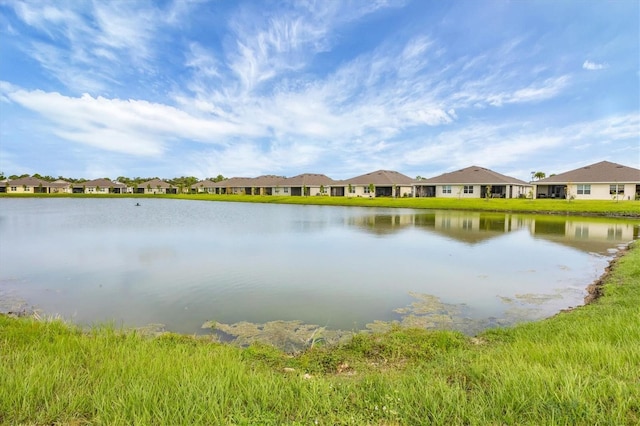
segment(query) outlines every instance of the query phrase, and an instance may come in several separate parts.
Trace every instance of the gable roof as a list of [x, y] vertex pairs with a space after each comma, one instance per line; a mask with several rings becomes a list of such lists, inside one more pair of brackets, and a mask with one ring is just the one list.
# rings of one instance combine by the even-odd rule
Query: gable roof
[[284, 179], [279, 182], [279, 185], [286, 186], [312, 186], [331, 185], [335, 183], [335, 181], [327, 176], [323, 174], [319, 174], [305, 173], [292, 177]]
[[466, 168], [452, 172], [446, 173], [432, 178], [414, 181], [414, 184], [421, 185], [446, 184], [507, 184], [530, 185], [528, 182], [498, 173], [489, 169], [477, 166], [471, 166]]
[[413, 179], [403, 174], [396, 171], [382, 170], [372, 172], [345, 180], [339, 182], [342, 184], [346, 184], [367, 185], [372, 184], [380, 186], [385, 185], [405, 185], [409, 186], [413, 183]]
[[28, 177], [19, 178], [14, 180], [10, 180], [9, 183], [10, 186], [22, 186], [36, 187], [41, 186], [46, 187], [44, 186], [49, 186], [49, 182], [44, 180], [32, 177]]
[[138, 188], [145, 188], [149, 187], [153, 189], [160, 187], [161, 188], [170, 188], [172, 185], [160, 179], [156, 178], [155, 178], [148, 181], [138, 184]]
[[122, 188], [127, 186], [120, 182], [114, 182], [108, 179], [102, 178], [98, 178], [100, 179], [96, 179], [84, 182], [73, 186], [79, 187], [77, 186], [91, 187], [99, 187], [104, 188], [117, 187]]
[[623, 183], [627, 182], [632, 183], [640, 183], [640, 169], [637, 169], [606, 161], [603, 161], [562, 173], [537, 181], [536, 184], [551, 184], [556, 183], [560, 184], [573, 183], [615, 183], [613, 182]]

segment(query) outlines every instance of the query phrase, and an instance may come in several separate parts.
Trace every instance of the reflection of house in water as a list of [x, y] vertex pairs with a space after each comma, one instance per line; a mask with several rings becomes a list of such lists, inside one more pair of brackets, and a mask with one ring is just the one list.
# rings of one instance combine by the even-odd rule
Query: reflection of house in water
[[426, 214], [418, 214], [415, 221], [416, 227], [424, 227], [450, 238], [470, 244], [474, 244], [482, 242], [489, 239], [497, 237], [506, 233], [526, 228], [531, 220], [518, 215], [485, 213], [446, 211], [435, 211], [437, 212]]
[[391, 234], [407, 228], [421, 229], [469, 244], [477, 244], [510, 232], [527, 229], [532, 236], [569, 246], [583, 251], [605, 253], [609, 249], [639, 238], [640, 224], [626, 220], [605, 220], [597, 218], [591, 219], [578, 219], [555, 216], [538, 216], [514, 214], [446, 211], [431, 211], [427, 213], [415, 213], [401, 212], [390, 214], [375, 214], [350, 218], [348, 224], [378, 235]]
[[628, 221], [603, 221], [596, 219], [589, 221], [582, 219], [550, 218], [537, 218], [532, 224], [531, 232], [535, 236], [583, 250], [604, 252], [621, 244], [627, 243], [639, 237], [640, 224]]
[[349, 217], [348, 221], [348, 225], [357, 227], [370, 232], [380, 235], [393, 233], [414, 225], [416, 215], [409, 213], [394, 213], [392, 214], [378, 214], [355, 217]]
[[517, 215], [447, 211], [432, 211], [428, 213], [401, 213], [363, 216], [349, 219], [349, 224], [379, 235], [393, 233], [409, 227], [419, 228], [467, 243], [474, 244], [496, 237], [505, 233], [528, 227], [532, 219]]

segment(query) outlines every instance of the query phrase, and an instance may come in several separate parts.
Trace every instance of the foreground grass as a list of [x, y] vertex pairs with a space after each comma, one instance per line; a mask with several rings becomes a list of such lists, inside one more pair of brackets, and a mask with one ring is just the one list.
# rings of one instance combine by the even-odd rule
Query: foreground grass
[[61, 322], [0, 316], [0, 424], [290, 424], [575, 424], [632, 425], [640, 422], [640, 248], [635, 247], [618, 261], [606, 281], [604, 296], [592, 304], [549, 319], [512, 328], [488, 331], [471, 340], [456, 332], [397, 329], [385, 334], [361, 334], [339, 347], [315, 347], [294, 357], [264, 345], [243, 349], [170, 333], [154, 338], [101, 326], [87, 332]]
[[0, 194], [0, 198], [36, 197], [41, 198], [135, 198], [178, 199], [259, 203], [288, 204], [342, 206], [385, 207], [398, 208], [434, 209], [529, 213], [620, 217], [629, 217], [636, 218], [640, 217], [640, 201], [628, 200], [613, 201], [605, 200], [586, 200], [520, 199], [469, 199], [447, 198], [389, 198], [385, 197], [375, 198], [315, 196], [304, 197], [292, 196], [262, 196], [194, 194], [166, 195], [115, 194], [105, 195], [79, 194]]

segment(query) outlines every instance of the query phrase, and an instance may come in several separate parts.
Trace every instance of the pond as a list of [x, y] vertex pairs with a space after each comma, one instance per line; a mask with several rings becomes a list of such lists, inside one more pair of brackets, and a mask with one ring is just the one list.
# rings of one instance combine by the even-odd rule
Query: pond
[[108, 323], [134, 327], [160, 323], [168, 330], [183, 333], [212, 333], [212, 325], [229, 337], [258, 333], [276, 320], [308, 333], [315, 326], [327, 330], [357, 330], [384, 326], [392, 322], [435, 328], [453, 328], [470, 334], [486, 328], [545, 318], [563, 309], [582, 304], [587, 286], [600, 276], [617, 248], [638, 237], [637, 222], [626, 220], [424, 210], [258, 204], [156, 199], [76, 199], [0, 199], [0, 308], [6, 311], [25, 304], [80, 324]]

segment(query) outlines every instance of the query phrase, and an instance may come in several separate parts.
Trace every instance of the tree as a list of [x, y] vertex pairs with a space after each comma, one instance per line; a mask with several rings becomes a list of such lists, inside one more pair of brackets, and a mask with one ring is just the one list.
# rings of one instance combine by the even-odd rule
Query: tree
[[545, 178], [546, 176], [547, 175], [543, 172], [539, 171], [533, 174], [533, 176], [536, 180], [540, 180]]

